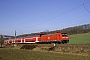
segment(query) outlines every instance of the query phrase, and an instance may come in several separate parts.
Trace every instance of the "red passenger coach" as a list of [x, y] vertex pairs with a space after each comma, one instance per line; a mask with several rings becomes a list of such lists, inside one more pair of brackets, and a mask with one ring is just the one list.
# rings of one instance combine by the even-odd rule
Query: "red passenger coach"
[[5, 44], [18, 43], [16, 44], [22, 43], [26, 44], [27, 43], [39, 43], [37, 44], [41, 43], [39, 44], [43, 43], [47, 44], [46, 43], [52, 44], [50, 43], [59, 43], [57, 44], [64, 43], [62, 44], [70, 42], [69, 41], [69, 37], [68, 39], [67, 33], [62, 33], [58, 32], [60, 33], [49, 34], [43, 35], [45, 34], [34, 35], [36, 36], [25, 37], [18, 39], [14, 40], [16, 39], [9, 40], [5, 40], [4, 42]]

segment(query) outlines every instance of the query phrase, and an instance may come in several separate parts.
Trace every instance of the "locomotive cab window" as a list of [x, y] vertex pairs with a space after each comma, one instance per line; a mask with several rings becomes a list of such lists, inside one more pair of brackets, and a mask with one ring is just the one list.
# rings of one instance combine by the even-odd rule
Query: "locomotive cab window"
[[62, 36], [67, 36], [67, 33], [62, 33]]

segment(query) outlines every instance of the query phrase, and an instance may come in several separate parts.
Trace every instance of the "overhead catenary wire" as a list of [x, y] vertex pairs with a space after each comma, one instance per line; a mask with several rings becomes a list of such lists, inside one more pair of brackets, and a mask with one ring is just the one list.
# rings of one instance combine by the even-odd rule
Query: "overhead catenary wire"
[[[72, 23], [74, 19], [77, 19], [82, 17], [84, 17], [88, 15], [90, 15], [90, 14], [82, 15], [78, 17], [76, 17], [72, 19], [69, 19], [69, 20], [72, 20]], [[54, 27], [49, 29], [57, 28], [57, 27]], [[90, 19], [84, 19], [84, 20], [90, 20]], [[74, 25], [78, 23], [76, 21]], [[58, 26], [58, 28], [61, 26]], [[79, 22], [78, 22], [79, 23]]]
[[51, 20], [61, 16], [67, 13], [69, 13], [69, 12], [82, 6], [83, 5], [80, 5], [76, 7], [63, 13], [59, 15], [56, 16], [44, 21], [31, 26], [30, 27], [36, 26], [44, 23]]
[[90, 11], [86, 8], [84, 4], [83, 3], [83, 7], [87, 10], [86, 11], [90, 13]]
[[51, 18], [43, 21], [36, 24], [34, 24], [28, 27], [28, 28], [31, 27], [38, 26], [44, 23], [54, 19], [61, 16], [66, 14], [78, 8], [83, 6], [84, 3], [84, 5], [90, 2], [90, 0], [86, 2], [73, 8], [65, 12], [63, 12], [63, 13]]
[[[37, 26], [46, 22], [56, 18], [61, 16], [74, 10], [82, 6], [85, 4], [89, 3], [90, 1], [90, 0], [80, 5], [69, 10], [63, 13], [51, 18], [47, 20], [41, 22], [33, 25], [29, 27]], [[90, 13], [86, 8], [85, 9]], [[84, 6], [84, 7], [85, 7], [86, 6]]]

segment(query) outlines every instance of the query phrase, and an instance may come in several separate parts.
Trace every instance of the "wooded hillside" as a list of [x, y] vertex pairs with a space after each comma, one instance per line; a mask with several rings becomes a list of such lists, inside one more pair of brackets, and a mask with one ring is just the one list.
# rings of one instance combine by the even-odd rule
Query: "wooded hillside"
[[77, 26], [65, 28], [65, 29], [58, 30], [52, 31], [50, 31], [47, 29], [48, 30], [43, 32], [37, 33], [25, 34], [17, 36], [18, 37], [23, 37], [32, 35], [41, 34], [50, 34], [58, 32], [64, 32], [68, 34], [68, 35], [77, 34], [86, 33], [90, 32], [90, 24], [86, 24], [78, 26]]

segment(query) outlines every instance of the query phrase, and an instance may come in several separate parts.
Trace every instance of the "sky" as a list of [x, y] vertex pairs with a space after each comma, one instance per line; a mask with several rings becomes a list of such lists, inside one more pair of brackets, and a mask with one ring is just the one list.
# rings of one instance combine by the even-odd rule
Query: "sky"
[[90, 24], [90, 0], [0, 0], [0, 34], [7, 35], [14, 35], [14, 32], [16, 29], [17, 35], [27, 34], [41, 32], [48, 30], [50, 31], [63, 29], [65, 28], [81, 25], [86, 24]]

